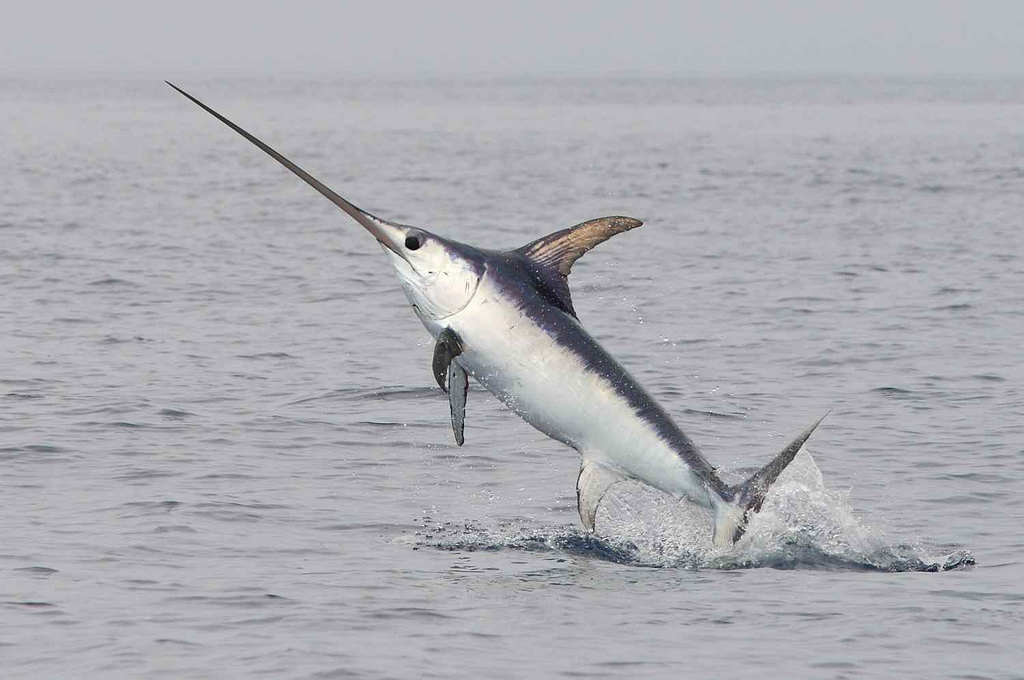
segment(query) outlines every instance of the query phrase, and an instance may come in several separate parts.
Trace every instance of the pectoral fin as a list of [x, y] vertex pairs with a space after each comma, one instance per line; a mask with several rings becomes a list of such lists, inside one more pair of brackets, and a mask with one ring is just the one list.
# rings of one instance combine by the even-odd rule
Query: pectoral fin
[[581, 463], [581, 468], [577, 482], [577, 491], [578, 509], [581, 520], [586, 530], [592, 533], [595, 531], [595, 521], [598, 507], [603, 497], [611, 486], [626, 479], [625, 475], [595, 461], [584, 458]]
[[453, 360], [448, 367], [448, 392], [451, 416], [451, 421], [456, 442], [461, 447], [464, 443], [464, 430], [465, 412], [468, 390], [468, 373]]
[[465, 412], [468, 390], [468, 373], [453, 360], [462, 353], [462, 345], [457, 335], [450, 328], [446, 328], [438, 335], [432, 362], [432, 367], [435, 378], [442, 390], [448, 392], [453, 431], [457, 444], [462, 447], [464, 440], [464, 428]]
[[441, 389], [448, 392], [446, 381], [449, 366], [454, 358], [463, 352], [461, 343], [456, 334], [449, 328], [445, 328], [438, 336], [435, 347], [432, 362], [432, 367], [435, 378]]

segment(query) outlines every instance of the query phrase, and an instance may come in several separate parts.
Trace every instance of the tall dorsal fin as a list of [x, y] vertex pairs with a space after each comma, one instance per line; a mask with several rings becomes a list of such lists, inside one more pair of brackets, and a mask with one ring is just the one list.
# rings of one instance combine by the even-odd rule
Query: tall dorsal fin
[[592, 248], [619, 233], [633, 229], [642, 225], [641, 221], [633, 218], [618, 216], [612, 216], [587, 221], [572, 227], [558, 231], [534, 241], [514, 251], [523, 256], [536, 267], [542, 294], [552, 297], [554, 302], [565, 311], [575, 317], [568, 285], [568, 276], [575, 261]]
[[619, 233], [641, 226], [642, 221], [627, 217], [614, 216], [590, 220], [572, 227], [558, 231], [534, 241], [517, 250], [536, 263], [552, 268], [561, 275], [567, 277], [575, 261], [592, 248]]

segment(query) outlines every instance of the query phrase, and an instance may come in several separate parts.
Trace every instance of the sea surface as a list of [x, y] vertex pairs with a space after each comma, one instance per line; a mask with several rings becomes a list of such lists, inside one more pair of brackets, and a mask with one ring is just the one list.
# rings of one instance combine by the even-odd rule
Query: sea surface
[[580, 320], [657, 398], [730, 481], [761, 465], [822, 414], [830, 412], [736, 547], [716, 551], [706, 513], [630, 482], [615, 487], [600, 508], [597, 538], [582, 532], [574, 503], [578, 454], [531, 429], [476, 384], [470, 390], [464, 447], [454, 445], [446, 401], [430, 374], [431, 340], [413, 314], [380, 250], [364, 230], [276, 163], [158, 80], [6, 78], [0, 87], [0, 678], [535, 678], [824, 677], [1024, 678], [1024, 80], [847, 78], [403, 81], [184, 78], [177, 83], [256, 133], [358, 205], [387, 218], [487, 248], [513, 247], [587, 219], [616, 213], [641, 218], [646, 225], [603, 244], [578, 262], [570, 279]]

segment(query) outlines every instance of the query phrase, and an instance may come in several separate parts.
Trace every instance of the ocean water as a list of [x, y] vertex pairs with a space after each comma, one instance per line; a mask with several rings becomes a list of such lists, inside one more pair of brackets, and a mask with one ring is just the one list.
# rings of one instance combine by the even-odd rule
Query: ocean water
[[634, 483], [619, 484], [601, 506], [597, 539], [582, 532], [575, 508], [576, 453], [537, 433], [474, 384], [470, 391], [465, 446], [457, 448], [429, 366], [432, 347], [379, 250], [360, 227], [260, 152], [159, 81], [9, 79], [0, 81], [0, 641], [0, 676], [7, 678], [353, 678], [700, 677], [754, 673], [764, 677], [1024, 678], [1024, 389], [1024, 80], [730, 79], [664, 81], [411, 81], [183, 80], [178, 83], [290, 156], [353, 202], [384, 217], [485, 247], [512, 247], [592, 217], [625, 213], [646, 225], [603, 244], [578, 262], [570, 279], [580, 320], [649, 389], [730, 479], [762, 464], [826, 410], [831, 414], [777, 485], [743, 541], [727, 551], [711, 548], [709, 517]]

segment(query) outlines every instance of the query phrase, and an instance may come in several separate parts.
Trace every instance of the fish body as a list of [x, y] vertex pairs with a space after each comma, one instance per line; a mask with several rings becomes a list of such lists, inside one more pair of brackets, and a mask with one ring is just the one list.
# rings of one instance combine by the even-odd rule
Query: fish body
[[448, 393], [453, 432], [457, 443], [463, 445], [469, 376], [477, 381], [534, 428], [579, 452], [581, 465], [577, 483], [578, 510], [584, 527], [595, 532], [598, 506], [609, 487], [629, 478], [711, 510], [715, 521], [713, 540], [717, 546], [729, 546], [743, 535], [750, 515], [760, 509], [768, 490], [821, 421], [814, 424], [744, 483], [726, 486], [698, 448], [648, 392], [582, 326], [573, 306], [567, 278], [575, 261], [598, 244], [643, 224], [637, 219], [618, 216], [598, 218], [550, 234], [514, 250], [480, 248], [453, 241], [420, 228], [389, 222], [356, 207], [277, 151], [191, 95], [169, 83], [176, 90], [237, 132], [313, 187], [372, 234], [384, 250], [415, 312], [435, 340], [432, 368], [439, 386]]

